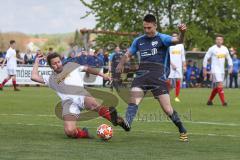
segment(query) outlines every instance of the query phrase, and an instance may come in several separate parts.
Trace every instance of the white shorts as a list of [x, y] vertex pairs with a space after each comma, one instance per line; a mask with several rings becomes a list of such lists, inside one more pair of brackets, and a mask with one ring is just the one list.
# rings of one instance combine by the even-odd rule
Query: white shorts
[[7, 71], [8, 75], [16, 75], [16, 69], [13, 69], [7, 68]]
[[168, 78], [173, 79], [182, 79], [183, 75], [182, 74], [182, 70], [181, 69], [177, 69], [175, 70], [171, 69], [170, 72], [169, 76], [168, 77]]
[[81, 111], [85, 109], [84, 102], [85, 96], [80, 96], [74, 99], [67, 99], [63, 101], [62, 102], [62, 117], [66, 115], [73, 115], [77, 117], [77, 119], [80, 115]]
[[224, 80], [224, 73], [212, 73], [212, 82], [216, 82], [214, 83], [219, 82], [223, 82]]

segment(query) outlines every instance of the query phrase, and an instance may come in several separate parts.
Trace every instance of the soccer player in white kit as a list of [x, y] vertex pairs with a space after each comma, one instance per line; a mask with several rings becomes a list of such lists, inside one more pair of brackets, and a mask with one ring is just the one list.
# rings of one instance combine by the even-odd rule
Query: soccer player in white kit
[[31, 80], [44, 84], [47, 84], [51, 89], [55, 90], [57, 94], [60, 98], [62, 103], [62, 117], [64, 121], [64, 129], [65, 133], [68, 137], [77, 138], [91, 138], [90, 134], [86, 128], [81, 128], [83, 129], [78, 128], [76, 123], [80, 116], [81, 111], [85, 109], [95, 111], [101, 116], [111, 122], [114, 126], [121, 125], [119, 126], [125, 125], [123, 118], [119, 117], [115, 108], [113, 107], [107, 107], [98, 103], [95, 98], [90, 95], [84, 88], [83, 81], [83, 77], [80, 76], [79, 72], [86, 72], [103, 77], [105, 79], [109, 80], [109, 78], [103, 74], [96, 70], [90, 67], [80, 65], [76, 63], [70, 62], [64, 65], [62, 64], [60, 55], [56, 53], [52, 53], [47, 56], [47, 61], [50, 66], [53, 70], [53, 74], [49, 77], [44, 77], [40, 76], [38, 70], [39, 62], [43, 57], [40, 55], [38, 55], [35, 61], [32, 72]]
[[2, 64], [1, 68], [3, 68], [6, 62], [7, 62], [7, 67], [6, 65], [7, 69], [8, 77], [4, 79], [2, 83], [0, 85], [0, 90], [2, 90], [5, 84], [12, 78], [12, 82], [14, 89], [14, 91], [19, 91], [18, 87], [17, 89], [16, 79], [16, 75], [17, 61], [23, 62], [21, 61], [23, 60], [17, 59], [16, 54], [16, 49], [15, 51], [16, 45], [16, 44], [15, 40], [11, 40], [10, 42], [10, 46], [8, 50], [7, 51], [5, 59], [3, 63]]
[[216, 94], [218, 93], [222, 104], [223, 106], [227, 106], [227, 104], [224, 97], [223, 85], [225, 72], [225, 59], [227, 59], [229, 68], [228, 68], [229, 73], [233, 72], [232, 71], [232, 67], [233, 65], [232, 60], [229, 53], [229, 50], [223, 45], [224, 41], [224, 37], [221, 35], [217, 35], [215, 41], [216, 44], [209, 48], [206, 54], [205, 55], [203, 62], [203, 70], [204, 78], [206, 78], [207, 72], [206, 70], [207, 64], [208, 59], [211, 59], [211, 71], [213, 84], [213, 88], [210, 96], [208, 100], [207, 105], [213, 105], [213, 102], [212, 102]]
[[[176, 102], [180, 102], [179, 96], [180, 92], [181, 84], [181, 80], [183, 77], [183, 70], [185, 73], [186, 69], [185, 54], [184, 45], [182, 44], [176, 44], [178, 45], [171, 46], [169, 47], [170, 61], [170, 73], [168, 77], [169, 79], [167, 83], [168, 83], [169, 89], [171, 85], [171, 81], [174, 80], [175, 84], [175, 100]], [[178, 33], [174, 33], [173, 32], [172, 37], [178, 37]]]

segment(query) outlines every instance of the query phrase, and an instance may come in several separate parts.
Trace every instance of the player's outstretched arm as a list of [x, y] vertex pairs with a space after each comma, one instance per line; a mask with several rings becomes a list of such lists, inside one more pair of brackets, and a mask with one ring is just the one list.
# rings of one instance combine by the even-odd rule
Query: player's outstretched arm
[[31, 76], [31, 80], [36, 82], [44, 84], [45, 83], [42, 76], [39, 75], [38, 68], [39, 64], [39, 60], [43, 59], [43, 57], [39, 58], [38, 56], [35, 60], [35, 64], [34, 62], [32, 73]]
[[179, 32], [179, 36], [177, 37], [173, 37], [172, 42], [174, 44], [182, 44], [184, 41], [185, 31], [186, 33], [187, 28], [185, 24], [182, 24], [178, 25]]
[[110, 80], [112, 79], [99, 71], [93, 68], [88, 66], [84, 66], [82, 70], [86, 72], [91, 74], [96, 75], [103, 77], [104, 80]]

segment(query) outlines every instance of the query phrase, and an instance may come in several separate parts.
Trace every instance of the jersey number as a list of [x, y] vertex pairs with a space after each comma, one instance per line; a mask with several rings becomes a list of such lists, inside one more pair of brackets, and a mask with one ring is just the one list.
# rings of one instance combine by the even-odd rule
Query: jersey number
[[156, 55], [157, 53], [157, 48], [153, 48], [152, 51], [152, 55]]

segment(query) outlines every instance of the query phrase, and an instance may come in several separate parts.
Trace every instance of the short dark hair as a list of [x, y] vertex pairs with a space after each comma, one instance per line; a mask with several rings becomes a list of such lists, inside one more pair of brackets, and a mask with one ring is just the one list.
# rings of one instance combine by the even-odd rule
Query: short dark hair
[[143, 20], [144, 21], [150, 23], [156, 23], [156, 19], [154, 15], [150, 14], [149, 14], [145, 15], [145, 16]]
[[47, 62], [50, 67], [51, 65], [51, 60], [57, 57], [59, 57], [61, 60], [61, 56], [57, 53], [55, 52], [53, 53], [48, 55], [47, 58]]
[[221, 34], [216, 34], [215, 37], [216, 38], [220, 37], [223, 38], [225, 37]]
[[15, 43], [15, 40], [10, 40], [10, 43], [11, 45]]

